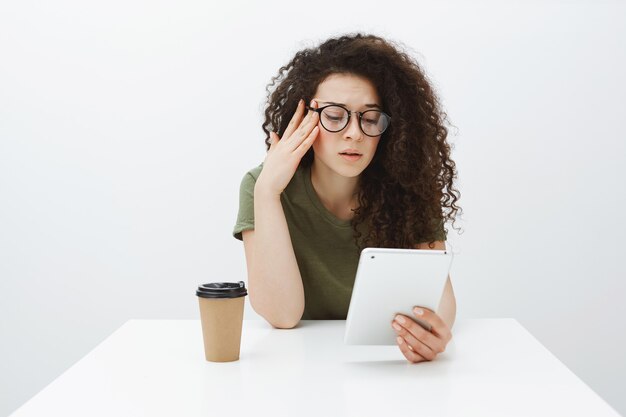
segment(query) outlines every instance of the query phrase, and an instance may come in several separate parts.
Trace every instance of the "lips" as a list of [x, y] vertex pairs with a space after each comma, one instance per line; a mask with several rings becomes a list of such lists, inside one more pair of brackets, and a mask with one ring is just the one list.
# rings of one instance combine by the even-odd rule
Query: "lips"
[[350, 149], [345, 149], [338, 154], [345, 155], [362, 155], [362, 153], [355, 149], [349, 148]]
[[362, 157], [363, 156], [359, 154], [355, 154], [341, 153], [340, 156], [345, 160], [350, 162], [354, 162], [359, 161]]

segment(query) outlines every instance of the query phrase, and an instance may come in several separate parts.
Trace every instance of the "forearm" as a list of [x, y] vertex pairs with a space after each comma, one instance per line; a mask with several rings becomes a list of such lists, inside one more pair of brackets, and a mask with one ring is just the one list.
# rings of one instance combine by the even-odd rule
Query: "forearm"
[[449, 275], [448, 277], [440, 303], [437, 312], [448, 326], [451, 330], [454, 324], [456, 315], [456, 301], [453, 289], [451, 283]]
[[250, 301], [255, 311], [265, 318], [273, 326], [283, 328], [290, 328], [295, 326], [302, 316], [304, 309], [304, 290], [302, 280], [296, 260], [284, 212], [279, 195], [272, 195], [267, 193], [260, 187], [255, 187], [254, 202], [255, 230], [255, 242], [254, 246], [251, 271], [249, 271], [249, 283]]

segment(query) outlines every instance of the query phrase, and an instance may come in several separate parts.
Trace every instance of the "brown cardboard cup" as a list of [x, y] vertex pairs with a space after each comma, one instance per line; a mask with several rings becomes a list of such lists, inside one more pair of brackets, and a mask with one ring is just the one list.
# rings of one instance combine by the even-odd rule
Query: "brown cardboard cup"
[[199, 302], [205, 355], [206, 361], [219, 362], [227, 362], [239, 360], [243, 318], [244, 302], [247, 292], [244, 281], [239, 281], [238, 283], [226, 282], [211, 283], [200, 285], [196, 292]]

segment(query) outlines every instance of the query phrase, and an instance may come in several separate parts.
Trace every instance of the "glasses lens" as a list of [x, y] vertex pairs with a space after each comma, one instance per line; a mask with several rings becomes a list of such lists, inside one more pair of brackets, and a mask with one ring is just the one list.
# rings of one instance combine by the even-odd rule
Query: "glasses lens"
[[340, 106], [327, 106], [322, 112], [320, 120], [323, 127], [332, 132], [336, 132], [342, 130], [346, 126], [348, 119], [348, 112]]
[[368, 135], [373, 136], [377, 136], [382, 134], [386, 130], [389, 125], [390, 120], [389, 116], [382, 112], [377, 110], [370, 110], [363, 113], [361, 121], [361, 126], [364, 132]]

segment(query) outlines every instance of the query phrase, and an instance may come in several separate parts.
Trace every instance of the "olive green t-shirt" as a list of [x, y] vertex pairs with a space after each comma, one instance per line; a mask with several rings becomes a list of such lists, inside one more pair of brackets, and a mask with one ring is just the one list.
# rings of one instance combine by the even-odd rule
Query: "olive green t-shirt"
[[[305, 298], [305, 307], [302, 320], [313, 320], [346, 319], [360, 254], [353, 237], [353, 230], [350, 220], [342, 220], [327, 210], [320, 200], [311, 183], [311, 168], [300, 165], [280, 197], [297, 262], [303, 283]], [[242, 241], [242, 231], [254, 228], [254, 187], [262, 168], [262, 164], [246, 173], [241, 182], [240, 191], [239, 210], [233, 236]], [[365, 234], [366, 230], [364, 225], [359, 225], [359, 231]]]

